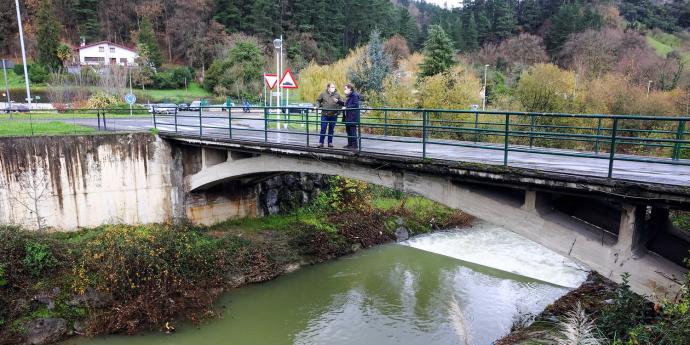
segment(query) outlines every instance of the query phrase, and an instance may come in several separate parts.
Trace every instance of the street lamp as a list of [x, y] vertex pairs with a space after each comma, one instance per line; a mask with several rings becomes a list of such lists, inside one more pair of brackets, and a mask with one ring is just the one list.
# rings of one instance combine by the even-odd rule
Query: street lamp
[[23, 30], [20, 11], [19, 0], [15, 0], [18, 25], [19, 32], [20, 36], [20, 40], [22, 56], [23, 65], [24, 73], [26, 87], [27, 101], [30, 110], [31, 108], [31, 97], [29, 83], [29, 79], [26, 58], [24, 39], [23, 34]]
[[647, 97], [649, 96], [651, 85], [653, 81], [651, 80], [649, 80], [648, 83], [647, 93]]
[[487, 76], [487, 70], [489, 66], [487, 63], [484, 67], [485, 67], [484, 72], [484, 82], [483, 91], [482, 104], [482, 108], [483, 112], [485, 110], [486, 100], [486, 94]]

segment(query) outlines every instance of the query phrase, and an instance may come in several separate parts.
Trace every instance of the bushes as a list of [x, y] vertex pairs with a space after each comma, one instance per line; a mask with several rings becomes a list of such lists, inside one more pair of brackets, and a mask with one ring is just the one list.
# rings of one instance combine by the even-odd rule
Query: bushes
[[166, 71], [160, 72], [154, 75], [152, 87], [159, 89], [177, 89], [182, 88], [186, 85], [184, 84], [192, 82], [194, 77], [192, 68], [187, 67], [178, 67]]
[[[39, 64], [29, 64], [27, 68], [29, 74], [29, 78], [31, 82], [36, 83], [44, 83], [49, 80], [50, 74], [47, 68]], [[17, 63], [14, 67], [14, 71], [16, 75], [24, 77], [24, 72], [23, 65]]]

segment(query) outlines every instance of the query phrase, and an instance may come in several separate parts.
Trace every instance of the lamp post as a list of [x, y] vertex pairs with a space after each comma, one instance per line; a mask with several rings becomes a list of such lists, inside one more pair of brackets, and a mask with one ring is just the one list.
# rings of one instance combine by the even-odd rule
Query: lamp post
[[6, 65], [5, 59], [2, 60], [2, 65], [5, 83], [5, 85], [7, 104], [6, 111], [10, 113], [10, 118], [11, 116], [11, 102], [10, 97], [8, 80], [7, 76]]
[[280, 83], [280, 79], [282, 78], [282, 52], [283, 40], [281, 35], [279, 39], [275, 39], [273, 42], [274, 47], [276, 50], [276, 74], [278, 78], [277, 93], [276, 91], [277, 103], [278, 108], [277, 111], [278, 117], [277, 128], [280, 128], [280, 117], [282, 113], [281, 104], [282, 91]]
[[27, 101], [30, 110], [31, 108], [31, 96], [30, 91], [28, 71], [27, 67], [25, 47], [23, 34], [23, 30], [20, 11], [19, 0], [15, 0], [18, 25], [19, 32], [20, 36], [20, 41], [22, 56], [23, 65], [24, 73], [26, 87]]
[[647, 93], [647, 97], [648, 97], [650, 93], [651, 83], [652, 85], [652, 80], [649, 80], [648, 82]]
[[484, 72], [484, 84], [483, 88], [482, 107], [482, 111], [485, 111], [486, 99], [486, 94], [487, 76], [487, 70], [489, 66], [487, 63], [484, 67], [485, 67]]

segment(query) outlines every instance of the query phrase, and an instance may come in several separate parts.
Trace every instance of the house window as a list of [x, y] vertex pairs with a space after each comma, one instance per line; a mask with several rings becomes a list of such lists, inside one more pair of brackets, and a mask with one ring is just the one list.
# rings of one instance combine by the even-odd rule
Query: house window
[[99, 47], [99, 52], [104, 52], [105, 51], [105, 47]]
[[128, 61], [127, 62], [127, 58], [120, 58], [120, 63], [124, 64], [126, 65]]
[[84, 57], [84, 62], [87, 63], [94, 63], [101, 64], [105, 62], [105, 59], [102, 57]]
[[115, 48], [113, 47], [110, 48], [110, 53], [115, 53]]

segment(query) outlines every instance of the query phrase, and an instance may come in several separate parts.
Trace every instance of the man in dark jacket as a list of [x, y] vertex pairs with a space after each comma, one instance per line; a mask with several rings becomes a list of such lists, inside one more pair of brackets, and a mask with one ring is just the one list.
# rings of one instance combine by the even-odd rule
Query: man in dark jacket
[[333, 134], [338, 114], [343, 103], [336, 90], [335, 84], [331, 82], [327, 84], [327, 89], [317, 98], [317, 107], [322, 108], [321, 122], [321, 126], [319, 144], [317, 147], [323, 147], [327, 128], [328, 130], [328, 147], [333, 147]]
[[349, 149], [358, 149], [358, 128], [360, 117], [360, 95], [356, 92], [351, 84], [347, 84], [345, 87], [345, 93], [347, 97], [346, 101], [344, 104], [346, 109], [343, 120], [344, 120], [346, 128], [348, 143], [344, 148]]

